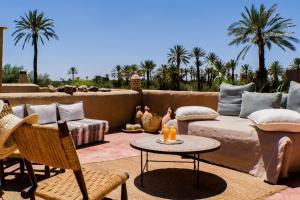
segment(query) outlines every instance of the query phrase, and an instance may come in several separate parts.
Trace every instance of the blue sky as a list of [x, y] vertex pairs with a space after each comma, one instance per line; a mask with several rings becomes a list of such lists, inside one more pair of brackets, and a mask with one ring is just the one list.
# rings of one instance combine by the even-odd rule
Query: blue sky
[[[231, 39], [227, 34], [227, 28], [233, 22], [239, 19], [244, 7], [253, 4], [258, 5], [263, 2], [268, 7], [275, 3], [279, 6], [278, 11], [282, 16], [293, 19], [296, 26], [293, 30], [296, 37], [300, 39], [300, 17], [299, 13], [300, 1], [294, 0], [261, 1], [257, 0], [161, 0], [53, 0], [38, 1], [34, 0], [13, 0], [7, 1], [1, 0], [0, 26], [5, 26], [9, 28], [5, 33], [4, 63], [23, 65], [28, 71], [32, 71], [33, 49], [29, 44], [23, 51], [20, 44], [15, 47], [11, 35], [14, 30], [14, 21], [26, 12], [35, 9], [42, 11], [55, 21], [56, 30], [59, 40], [47, 42], [45, 46], [40, 45], [39, 58], [39, 73], [49, 73], [52, 79], [68, 78], [67, 70], [72, 66], [76, 66], [79, 70], [80, 77], [110, 74], [112, 67], [116, 65], [137, 64], [146, 59], [153, 59], [157, 65], [167, 62], [167, 54], [170, 48], [177, 44], [181, 44], [189, 50], [195, 46], [200, 46], [208, 52], [214, 52], [225, 61], [236, 57], [241, 47], [227, 46]], [[275, 60], [279, 60], [283, 66], [288, 66], [294, 57], [300, 57], [300, 44], [295, 44], [297, 50], [284, 52], [273, 45], [272, 51], [266, 51], [266, 65]], [[253, 47], [244, 60], [239, 61], [240, 64], [249, 63], [255, 68], [258, 64], [257, 55], [257, 49]]]

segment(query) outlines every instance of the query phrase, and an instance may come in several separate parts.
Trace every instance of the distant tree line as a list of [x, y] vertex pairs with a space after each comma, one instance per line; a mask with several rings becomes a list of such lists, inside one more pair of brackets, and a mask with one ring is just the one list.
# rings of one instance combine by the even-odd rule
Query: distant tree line
[[[228, 35], [233, 38], [229, 45], [243, 46], [240, 52], [235, 58], [224, 61], [212, 51], [208, 53], [200, 47], [195, 47], [189, 51], [181, 45], [176, 45], [167, 52], [167, 58], [168, 62], [159, 66], [152, 60], [148, 59], [138, 64], [122, 65], [116, 65], [113, 69], [111, 73], [113, 80], [109, 80], [109, 75], [101, 76], [96, 75], [93, 79], [88, 78], [82, 79], [74, 76], [79, 73], [77, 67], [71, 67], [68, 72], [71, 78], [67, 80], [51, 81], [48, 74], [38, 75], [38, 42], [44, 44], [44, 40], [58, 39], [54, 29], [54, 21], [46, 17], [43, 12], [34, 11], [30, 11], [18, 20], [15, 21], [16, 29], [12, 36], [14, 36], [15, 44], [23, 41], [22, 49], [27, 43], [31, 43], [34, 48], [33, 71], [29, 75], [29, 79], [33, 82], [43, 86], [50, 83], [57, 85], [61, 84], [86, 85], [96, 85], [106, 87], [129, 88], [130, 77], [136, 70], [143, 79], [143, 87], [151, 89], [176, 90], [196, 90], [201, 91], [214, 90], [218, 90], [219, 85], [223, 82], [227, 82], [233, 84], [243, 84], [251, 81], [255, 82], [257, 91], [268, 91], [285, 90], [287, 83], [285, 69], [278, 60], [273, 62], [267, 68], [265, 65], [265, 49], [271, 50], [271, 47], [275, 45], [285, 51], [287, 49], [295, 51], [294, 43], [299, 43], [298, 39], [293, 36], [294, 34], [290, 29], [295, 26], [291, 19], [286, 19], [276, 12], [277, 8], [276, 4], [267, 9], [262, 3], [258, 9], [254, 5], [247, 7], [241, 14], [241, 19], [231, 24], [228, 28]], [[239, 65], [244, 57], [252, 46], [256, 46], [258, 50], [258, 67], [251, 66], [247, 64]], [[7, 65], [4, 68], [3, 78], [4, 82], [17, 82], [18, 71], [23, 70], [22, 67]], [[295, 58], [288, 68], [297, 69], [298, 73], [300, 69], [300, 58]], [[240, 66], [240, 75], [236, 73], [238, 66]]]

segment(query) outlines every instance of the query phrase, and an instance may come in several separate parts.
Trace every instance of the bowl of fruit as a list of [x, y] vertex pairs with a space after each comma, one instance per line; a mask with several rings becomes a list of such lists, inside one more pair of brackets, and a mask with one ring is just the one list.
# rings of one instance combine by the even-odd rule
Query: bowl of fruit
[[145, 131], [141, 128], [143, 127], [139, 124], [126, 124], [125, 128], [122, 129], [123, 132], [130, 133], [139, 133]]

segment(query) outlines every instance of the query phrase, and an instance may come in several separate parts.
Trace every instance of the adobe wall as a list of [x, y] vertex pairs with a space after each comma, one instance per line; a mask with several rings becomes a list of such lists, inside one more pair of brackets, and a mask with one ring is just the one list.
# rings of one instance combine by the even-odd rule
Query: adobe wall
[[38, 85], [30, 83], [3, 83], [2, 86], [1, 91], [0, 89], [1, 93], [22, 93], [39, 92], [40, 90]]
[[84, 106], [85, 116], [89, 118], [99, 119], [103, 119], [108, 120], [110, 124], [110, 128], [112, 131], [119, 130], [127, 123], [125, 122], [131, 122], [133, 115], [135, 111], [135, 107], [140, 104], [141, 98], [139, 92], [128, 90], [123, 91], [101, 92], [91, 92], [87, 93], [75, 92], [73, 96], [63, 93], [0, 93], [0, 99], [5, 99], [9, 100], [12, 106], [20, 104], [49, 104], [55, 102], [63, 103], [67, 104], [74, 103], [80, 101], [84, 101]]
[[151, 109], [151, 111], [163, 116], [169, 106], [175, 111], [179, 106], [194, 105], [206, 106], [217, 110], [218, 94], [217, 92], [200, 92], [176, 91], [143, 90], [143, 94], [130, 90], [114, 90], [110, 92], [87, 92], [89, 93], [76, 92], [73, 96], [63, 93], [57, 92], [53, 93], [45, 92], [19, 93], [0, 93], [0, 99], [5, 99], [9, 100], [12, 106], [20, 104], [49, 104], [55, 102], [67, 104], [74, 103], [80, 101], [84, 101], [84, 108], [86, 117], [91, 118], [108, 120], [112, 131], [119, 131], [126, 123], [131, 122], [134, 116], [136, 105], [148, 105]]
[[219, 93], [217, 92], [203, 92], [181, 91], [174, 91], [152, 90], [143, 90], [142, 98], [143, 104], [149, 106], [152, 112], [156, 113], [162, 116], [166, 113], [166, 112], [169, 106], [170, 107], [175, 111], [178, 107], [191, 105], [189, 106], [206, 106], [211, 108], [215, 110], [217, 110], [218, 104], [218, 99]]

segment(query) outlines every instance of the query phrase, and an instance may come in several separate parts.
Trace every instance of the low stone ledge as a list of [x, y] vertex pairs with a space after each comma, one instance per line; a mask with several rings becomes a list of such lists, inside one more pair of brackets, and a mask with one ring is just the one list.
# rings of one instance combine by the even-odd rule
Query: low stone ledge
[[0, 91], [2, 93], [26, 93], [35, 92], [39, 92], [39, 86], [35, 84], [29, 83], [4, 83], [1, 88]]

